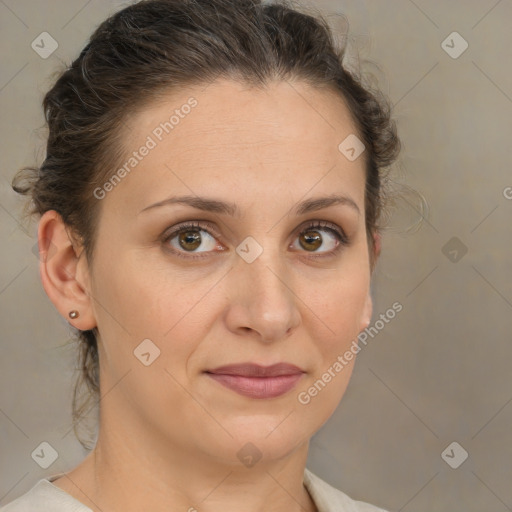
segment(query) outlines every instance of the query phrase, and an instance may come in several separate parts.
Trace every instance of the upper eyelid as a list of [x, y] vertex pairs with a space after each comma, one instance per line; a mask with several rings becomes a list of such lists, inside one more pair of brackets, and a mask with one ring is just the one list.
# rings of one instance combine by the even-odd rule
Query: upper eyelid
[[195, 221], [185, 221], [181, 222], [169, 229], [164, 232], [164, 239], [174, 236], [183, 228], [196, 229], [207, 232], [215, 237], [222, 238], [221, 234], [210, 221], [200, 221], [193, 220]]

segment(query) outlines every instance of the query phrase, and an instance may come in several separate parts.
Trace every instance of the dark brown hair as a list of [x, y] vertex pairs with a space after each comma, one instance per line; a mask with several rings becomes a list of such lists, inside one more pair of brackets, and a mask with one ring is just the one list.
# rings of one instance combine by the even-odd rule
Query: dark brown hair
[[[363, 85], [361, 79], [348, 71], [343, 63], [346, 48], [337, 46], [327, 21], [320, 15], [307, 14], [287, 0], [270, 3], [254, 0], [143, 0], [112, 15], [97, 28], [77, 59], [62, 73], [44, 97], [43, 106], [49, 131], [45, 158], [41, 166], [21, 169], [12, 182], [14, 191], [30, 196], [30, 214], [42, 214], [49, 210], [56, 210], [83, 248], [88, 262], [92, 265], [96, 229], [98, 225], [101, 203], [93, 193], [123, 160], [122, 128], [127, 116], [162, 94], [194, 84], [206, 84], [220, 77], [238, 80], [253, 86], [263, 87], [271, 80], [300, 80], [314, 87], [332, 89], [346, 102], [365, 147], [366, 180], [365, 201], [366, 228], [373, 270], [373, 234], [381, 228], [378, 224], [384, 204], [383, 182], [385, 169], [393, 162], [399, 152], [399, 142], [388, 104], [378, 91]], [[73, 423], [77, 437], [85, 448], [75, 428], [92, 398], [97, 398], [99, 391], [97, 329], [76, 332], [80, 347], [78, 379], [73, 394]], [[79, 404], [79, 390], [84, 383], [88, 389], [86, 400]]]

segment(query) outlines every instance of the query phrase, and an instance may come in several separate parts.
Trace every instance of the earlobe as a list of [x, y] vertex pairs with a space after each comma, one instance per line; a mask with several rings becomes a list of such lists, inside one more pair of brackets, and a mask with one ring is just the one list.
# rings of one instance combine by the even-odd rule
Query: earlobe
[[[96, 324], [91, 302], [92, 300], [86, 286], [79, 281], [79, 267], [87, 263], [77, 255], [67, 229], [60, 215], [54, 209], [44, 213], [40, 220], [38, 228], [38, 242], [40, 258], [39, 266], [42, 283], [46, 293], [60, 314], [75, 327], [81, 330], [88, 330], [94, 328]], [[73, 310], [78, 313], [70, 315]]]

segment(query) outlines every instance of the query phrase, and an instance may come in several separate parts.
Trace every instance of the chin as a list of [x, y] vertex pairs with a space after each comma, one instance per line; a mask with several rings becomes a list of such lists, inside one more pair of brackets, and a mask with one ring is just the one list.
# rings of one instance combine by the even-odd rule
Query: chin
[[251, 415], [239, 416], [231, 419], [225, 418], [219, 422], [227, 429], [223, 434], [216, 432], [209, 446], [205, 447], [207, 452], [230, 466], [239, 466], [243, 464], [250, 468], [256, 463], [263, 463], [267, 461], [274, 461], [288, 456], [308, 442], [314, 431], [314, 426], [310, 426], [296, 417], [296, 412], [292, 412], [285, 420], [286, 414], [276, 415]]

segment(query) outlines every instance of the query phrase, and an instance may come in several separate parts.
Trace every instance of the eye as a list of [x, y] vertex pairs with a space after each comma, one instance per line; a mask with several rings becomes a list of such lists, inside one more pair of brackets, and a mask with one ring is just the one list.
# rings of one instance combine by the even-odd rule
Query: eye
[[[163, 243], [167, 245], [169, 250], [180, 257], [191, 259], [207, 257], [209, 253], [227, 250], [216, 240], [220, 237], [214, 225], [208, 222], [188, 222], [177, 226], [163, 238]], [[296, 234], [296, 241], [290, 246], [297, 250], [312, 253], [311, 258], [333, 257], [343, 246], [349, 245], [349, 241], [344, 232], [337, 225], [322, 221], [316, 221], [311, 223]], [[297, 241], [300, 247], [296, 246]]]
[[[186, 258], [191, 258], [204, 257], [201, 255], [194, 256], [194, 253], [212, 252], [216, 248], [221, 251], [226, 249], [218, 243], [215, 237], [219, 237], [213, 225], [209, 223], [190, 222], [179, 226], [173, 230], [164, 238], [163, 242], [171, 246], [173, 253]], [[185, 253], [193, 253], [191, 254], [183, 254]], [[212, 231], [213, 235], [209, 232]]]
[[[303, 249], [307, 252], [320, 253], [318, 256], [316, 254], [312, 257], [327, 257], [332, 256], [340, 250], [344, 246], [348, 245], [349, 241], [343, 231], [335, 225], [324, 221], [319, 222], [317, 221], [306, 226], [298, 235], [297, 241], [301, 249]], [[295, 242], [291, 247], [297, 248]], [[320, 248], [325, 250], [317, 250]]]

